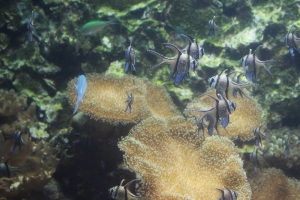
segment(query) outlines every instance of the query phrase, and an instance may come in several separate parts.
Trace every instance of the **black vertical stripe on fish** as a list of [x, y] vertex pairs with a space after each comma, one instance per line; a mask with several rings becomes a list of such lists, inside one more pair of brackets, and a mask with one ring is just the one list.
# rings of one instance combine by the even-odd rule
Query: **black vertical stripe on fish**
[[216, 89], [217, 87], [218, 86], [220, 77], [223, 72], [219, 73], [221, 74], [218, 74], [215, 86]]
[[7, 175], [9, 179], [10, 177], [10, 172], [8, 164], [8, 162], [10, 158], [6, 160], [5, 164], [7, 172]]
[[132, 46], [130, 45], [128, 53], [129, 55], [129, 62], [132, 63], [131, 56], [131, 52]]
[[117, 186], [115, 194], [114, 199], [116, 199], [119, 191], [119, 187], [121, 186]]
[[254, 65], [253, 70], [254, 70], [253, 73], [252, 77], [253, 79], [253, 76], [255, 81], [257, 77], [256, 76], [256, 61], [255, 63], [256, 55], [255, 57], [256, 50], [253, 54], [253, 67]]
[[228, 99], [229, 87], [229, 78], [226, 74], [226, 87], [225, 91], [226, 99]]
[[128, 200], [127, 193], [127, 187], [125, 185], [124, 189], [125, 195], [124, 194], [125, 200]]
[[225, 190], [226, 188], [229, 192], [230, 196], [232, 200], [234, 199], [232, 194], [233, 192], [227, 188], [225, 186]]
[[224, 99], [224, 100], [226, 104], [227, 109], [231, 115], [230, 105], [229, 107], [228, 101]]
[[200, 58], [200, 52], [198, 44], [196, 39], [194, 39], [195, 43], [197, 48], [196, 49], [198, 55], [197, 58]]
[[297, 45], [296, 44], [294, 39], [295, 33], [296, 30], [292, 32], [292, 42], [294, 46], [293, 48], [297, 48], [298, 49]]

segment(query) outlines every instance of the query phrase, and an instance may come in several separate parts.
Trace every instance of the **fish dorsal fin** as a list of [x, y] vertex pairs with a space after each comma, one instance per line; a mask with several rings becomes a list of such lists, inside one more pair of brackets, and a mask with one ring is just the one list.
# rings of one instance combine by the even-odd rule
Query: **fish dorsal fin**
[[129, 36], [130, 46], [132, 46], [133, 37], [131, 36], [130, 38]]
[[188, 40], [189, 44], [193, 43], [192, 42], [189, 37], [183, 34], [180, 34], [180, 36], [182, 36]]
[[218, 102], [219, 102], [219, 99], [218, 99], [214, 97], [209, 94], [205, 94], [205, 95], [210, 97]]
[[220, 76], [229, 69], [225, 69], [218, 75]]
[[133, 193], [132, 191], [135, 190], [135, 184], [141, 181], [141, 180], [138, 179], [134, 179], [132, 180], [125, 185], [124, 187], [128, 195], [130, 195], [132, 197], [139, 199], [146, 200], [150, 198], [148, 198], [139, 196]]
[[253, 53], [253, 57], [254, 56], [256, 60], [259, 60], [257, 56], [255, 55], [259, 55], [261, 49], [263, 49], [267, 48], [267, 47], [263, 45], [259, 45]]
[[164, 45], [168, 48], [172, 49], [176, 54], [177, 51], [179, 55], [183, 54], [183, 53], [178, 47], [173, 44], [169, 43], [164, 43]]
[[122, 186], [122, 185], [125, 180], [126, 179], [122, 179], [120, 183], [120, 186]]

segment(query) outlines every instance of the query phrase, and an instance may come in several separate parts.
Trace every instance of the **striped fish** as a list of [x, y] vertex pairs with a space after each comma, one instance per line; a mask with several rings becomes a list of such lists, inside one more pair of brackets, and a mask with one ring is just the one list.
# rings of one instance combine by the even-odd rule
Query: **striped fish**
[[258, 146], [259, 146], [259, 143], [262, 147], [262, 137], [264, 138], [268, 138], [266, 134], [262, 132], [261, 128], [264, 126], [266, 127], [266, 125], [262, 124], [258, 127], [253, 129], [253, 131], [255, 139], [255, 145]]
[[135, 52], [132, 46], [132, 42], [133, 38], [131, 37], [128, 39], [130, 40], [130, 44], [128, 48], [125, 51], [125, 66], [124, 70], [126, 74], [129, 70], [130, 70], [132, 74], [136, 74], [135, 61]]
[[249, 50], [249, 54], [243, 57], [240, 61], [240, 65], [242, 66], [246, 73], [246, 77], [248, 81], [255, 82], [257, 81], [258, 74], [261, 67], [264, 67], [269, 74], [272, 75], [272, 74], [268, 68], [265, 66], [271, 63], [276, 62], [276, 60], [272, 60], [262, 61], [257, 58], [256, 54], [258, 54], [260, 49], [264, 49], [267, 47], [263, 45], [259, 45], [256, 49], [253, 54], [251, 49]]
[[216, 101], [216, 103], [212, 108], [205, 110], [193, 110], [189, 112], [204, 112], [204, 115], [197, 121], [200, 121], [205, 118], [209, 121], [208, 126], [208, 131], [211, 136], [213, 135], [213, 129], [215, 128], [219, 136], [218, 126], [218, 122], [220, 122], [220, 123], [224, 129], [226, 128], [230, 121], [229, 120], [229, 115], [233, 113], [235, 111], [236, 107], [237, 106], [235, 102], [231, 101], [232, 100], [225, 99], [219, 94], [217, 95], [219, 99], [216, 98], [210, 95], [206, 94], [206, 95], [210, 97]]
[[224, 190], [220, 189], [217, 190], [220, 190], [222, 194], [221, 195], [218, 200], [237, 200], [238, 195], [237, 192], [236, 192], [225, 187], [224, 187], [225, 189]]
[[215, 35], [215, 31], [220, 31], [221, 27], [217, 26], [215, 23], [215, 18], [217, 18], [215, 15], [211, 21], [210, 19], [208, 26], [209, 24], [209, 36], [211, 36]]
[[226, 74], [223, 73], [227, 71], [227, 69], [226, 69], [219, 74], [208, 79], [209, 86], [216, 89], [216, 95], [218, 94], [222, 95], [225, 93], [226, 98], [229, 99], [229, 94], [232, 93], [232, 94], [236, 99], [237, 97], [237, 93], [239, 93], [241, 97], [245, 96], [248, 98], [249, 98], [242, 90], [242, 88], [245, 88], [257, 85], [252, 83], [248, 84], [240, 84], [235, 82], [230, 79], [229, 75], [238, 72], [234, 72], [236, 71]]
[[299, 48], [300, 44], [300, 38], [297, 37], [295, 33], [297, 32], [297, 30], [293, 30], [293, 26], [285, 37], [285, 42], [288, 47], [289, 51], [291, 55], [294, 55], [294, 50], [297, 50], [299, 54], [300, 52]]
[[150, 67], [149, 69], [153, 69], [157, 68], [166, 64], [169, 65], [171, 73], [170, 74], [169, 79], [174, 78], [174, 84], [176, 87], [188, 77], [189, 77], [189, 71], [192, 70], [196, 69], [198, 64], [196, 60], [173, 44], [169, 43], [165, 43], [165, 46], [173, 50], [175, 54], [175, 56], [170, 58], [162, 55], [156, 52], [151, 50], [147, 50], [147, 52], [155, 55], [158, 57], [160, 57], [164, 59], [159, 63], [155, 65]]
[[129, 182], [124, 186], [122, 186], [122, 184], [124, 181], [124, 179], [123, 179], [120, 184], [119, 186], [115, 186], [115, 187], [109, 189], [109, 191], [111, 199], [116, 200], [147, 200], [151, 199], [149, 198], [138, 196], [132, 193], [130, 190], [135, 189], [135, 185], [141, 180], [135, 179]]

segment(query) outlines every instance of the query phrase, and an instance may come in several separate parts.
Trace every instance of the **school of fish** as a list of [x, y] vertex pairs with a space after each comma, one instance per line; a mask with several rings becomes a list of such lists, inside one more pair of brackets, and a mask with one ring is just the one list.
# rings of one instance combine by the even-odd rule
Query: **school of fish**
[[[263, 67], [271, 76], [270, 66], [276, 62], [275, 60], [267, 60], [263, 61], [259, 59], [259, 53], [268, 47], [262, 45], [258, 45], [255, 51], [249, 50], [249, 54], [243, 56], [240, 60], [240, 64], [242, 71], [233, 71], [225, 74], [229, 69], [225, 69], [220, 73], [207, 79], [209, 86], [216, 90], [215, 96], [208, 95], [215, 103], [213, 107], [203, 110], [192, 110], [189, 112], [198, 112], [203, 113], [202, 117], [196, 119], [196, 124], [198, 128], [198, 135], [204, 134], [204, 130], [207, 129], [209, 135], [213, 136], [214, 128], [219, 136], [219, 124], [225, 131], [230, 121], [230, 115], [236, 110], [238, 106], [234, 101], [229, 99], [231, 95], [235, 98], [238, 98], [238, 93], [242, 97], [251, 98], [242, 91], [245, 88], [257, 87], [259, 81], [258, 76]], [[175, 87], [179, 87], [184, 81], [190, 77], [190, 73], [196, 71], [198, 67], [198, 60], [202, 58], [205, 54], [203, 44], [198, 44], [196, 39], [192, 39], [185, 34], [179, 34], [177, 38], [183, 38], [187, 45], [182, 49], [174, 44], [170, 43], [162, 44], [173, 51], [174, 55], [170, 57], [165, 56], [153, 50], [147, 50], [147, 52], [162, 60], [158, 63], [148, 68], [151, 70], [155, 70], [161, 66], [168, 65], [170, 73], [169, 80], [172, 79]], [[119, 185], [109, 189], [110, 198], [116, 200], [125, 200], [150, 199], [152, 198], [142, 197], [134, 192], [135, 186], [141, 180], [135, 179], [123, 186], [124, 179]], [[255, 172], [261, 167], [259, 160], [259, 151], [262, 147], [262, 138], [268, 139], [267, 134], [261, 129], [268, 127], [263, 124], [258, 127], [254, 127], [253, 131], [255, 147], [249, 156], [249, 160], [253, 163], [253, 167]], [[137, 74], [136, 63], [136, 53], [133, 47], [133, 38], [129, 37], [129, 47], [125, 51], [125, 58], [124, 73], [128, 73]], [[83, 25], [80, 30], [81, 34], [87, 36], [95, 35], [105, 27], [116, 23], [113, 21], [92, 21]], [[296, 35], [298, 30], [292, 27], [284, 39], [285, 43], [288, 48], [290, 54], [294, 55], [296, 50], [300, 54], [300, 39]], [[73, 114], [75, 114], [84, 98], [85, 93], [88, 88], [87, 82], [84, 75], [80, 75], [75, 86], [77, 97]], [[12, 167], [8, 165], [9, 158], [4, 162], [0, 161], [0, 175], [10, 177], [12, 173], [22, 173], [19, 169], [25, 166], [16, 167]], [[238, 196], [236, 192], [224, 186], [224, 190], [215, 188], [221, 192], [219, 200], [236, 200]], [[29, 41], [32, 42], [34, 38], [39, 40], [34, 28], [38, 25], [34, 23], [34, 10], [30, 19], [28, 20], [27, 25], [29, 36]], [[124, 102], [124, 111], [129, 114], [133, 112], [134, 94], [127, 92], [123, 96], [128, 99]], [[221, 28], [216, 23], [217, 16], [215, 16], [208, 22], [209, 36], [213, 36], [221, 32]], [[14, 136], [15, 144], [12, 151], [14, 154], [19, 146], [19, 152], [22, 146], [26, 146], [21, 131], [15, 131]], [[285, 142], [284, 155], [288, 155], [292, 146], [288, 137]], [[245, 76], [248, 83], [239, 81], [241, 76]]]

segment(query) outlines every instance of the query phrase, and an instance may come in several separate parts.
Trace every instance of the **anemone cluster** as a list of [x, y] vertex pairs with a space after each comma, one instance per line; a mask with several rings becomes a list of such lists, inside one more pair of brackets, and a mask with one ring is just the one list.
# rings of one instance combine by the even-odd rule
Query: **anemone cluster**
[[[272, 166], [276, 166], [286, 168], [286, 167], [290, 168], [294, 167], [298, 168], [300, 164], [300, 141], [299, 143], [300, 134], [299, 129], [293, 129], [286, 127], [281, 127], [283, 128], [271, 130], [269, 134], [269, 139], [265, 140], [264, 145], [264, 149], [263, 151], [264, 157], [272, 163]], [[275, 161], [271, 159], [275, 157]]]
[[[300, 169], [299, 128], [286, 128], [295, 125], [299, 116], [299, 67], [299, 39], [298, 23], [299, 1], [290, 0], [266, 1], [199, 0], [147, 1], [110, 0], [98, 1], [66, 0], [18, 1], [12, 0], [1, 3], [0, 14], [0, 199], [106, 199], [107, 188], [113, 188], [110, 196], [114, 199], [126, 199], [123, 195], [136, 190], [128, 187], [139, 181], [141, 185], [133, 198], [172, 199], [229, 199], [300, 199], [300, 181], [285, 175], [300, 177], [292, 173]], [[86, 88], [80, 98], [74, 86], [83, 75]], [[263, 124], [267, 129], [254, 132]], [[290, 51], [284, 49], [283, 37]], [[118, 194], [118, 188], [123, 191]]]

